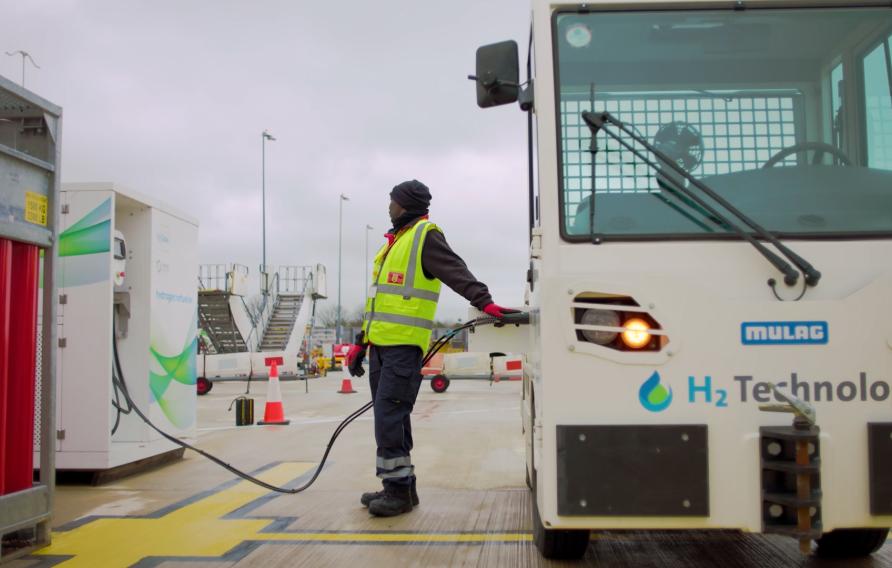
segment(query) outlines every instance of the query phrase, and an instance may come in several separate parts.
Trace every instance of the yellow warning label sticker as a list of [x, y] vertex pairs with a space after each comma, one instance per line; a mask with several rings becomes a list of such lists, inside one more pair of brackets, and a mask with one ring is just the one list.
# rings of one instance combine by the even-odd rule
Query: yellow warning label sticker
[[43, 226], [47, 226], [47, 218], [48, 200], [46, 196], [27, 191], [25, 193], [25, 220], [31, 223], [38, 224]]

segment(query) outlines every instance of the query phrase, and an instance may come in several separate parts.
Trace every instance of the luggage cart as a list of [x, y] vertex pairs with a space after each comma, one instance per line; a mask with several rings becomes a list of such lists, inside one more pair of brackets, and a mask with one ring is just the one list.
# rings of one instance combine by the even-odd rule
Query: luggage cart
[[499, 352], [487, 353], [452, 353], [444, 355], [442, 359], [442, 367], [438, 370], [427, 368], [423, 370], [424, 378], [430, 380], [431, 387], [434, 392], [441, 393], [446, 392], [452, 380], [485, 380], [491, 383], [503, 380], [521, 380], [523, 375], [523, 356], [518, 354], [508, 354]]

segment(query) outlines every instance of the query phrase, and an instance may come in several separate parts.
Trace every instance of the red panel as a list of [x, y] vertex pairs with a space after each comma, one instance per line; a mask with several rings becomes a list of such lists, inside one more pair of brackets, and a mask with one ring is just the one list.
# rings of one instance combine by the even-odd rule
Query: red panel
[[11, 408], [8, 401], [9, 382], [8, 378], [9, 354], [10, 285], [12, 258], [12, 241], [0, 239], [0, 496], [8, 493], [6, 483], [12, 465], [15, 461], [15, 457], [8, 452], [7, 447], [6, 434], [14, 425]]
[[506, 370], [511, 371], [516, 371], [522, 369], [522, 360], [507, 360], [506, 363]]
[[269, 367], [276, 363], [277, 366], [281, 366], [284, 364], [283, 357], [280, 356], [276, 357], [265, 357], [265, 366]]
[[7, 401], [9, 411], [5, 436], [8, 465], [5, 492], [12, 492], [32, 487], [33, 465], [33, 451], [36, 373], [37, 323], [37, 302], [39, 271], [39, 250], [37, 246], [13, 242], [12, 252], [11, 295], [9, 327], [9, 360]]

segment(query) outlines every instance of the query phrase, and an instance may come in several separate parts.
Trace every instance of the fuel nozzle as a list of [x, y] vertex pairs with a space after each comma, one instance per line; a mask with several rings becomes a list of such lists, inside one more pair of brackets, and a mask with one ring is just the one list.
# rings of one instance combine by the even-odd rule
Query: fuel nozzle
[[506, 325], [528, 325], [530, 322], [530, 317], [529, 312], [526, 312], [518, 310], [513, 310], [509, 312], [504, 312], [503, 317], [497, 320], [493, 323], [494, 327], [502, 327]]

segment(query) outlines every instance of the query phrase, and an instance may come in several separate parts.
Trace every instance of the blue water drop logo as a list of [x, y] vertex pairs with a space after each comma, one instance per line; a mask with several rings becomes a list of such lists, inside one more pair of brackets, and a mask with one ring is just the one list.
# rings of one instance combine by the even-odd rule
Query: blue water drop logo
[[642, 385], [639, 390], [639, 400], [643, 407], [652, 412], [660, 412], [664, 410], [671, 404], [673, 395], [671, 387], [667, 388], [660, 383], [660, 375], [656, 370]]

